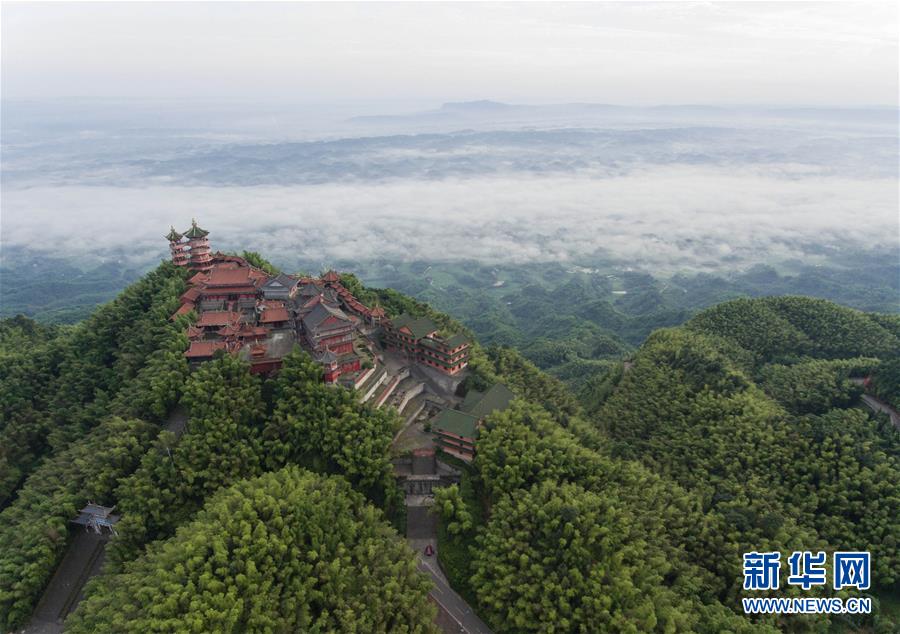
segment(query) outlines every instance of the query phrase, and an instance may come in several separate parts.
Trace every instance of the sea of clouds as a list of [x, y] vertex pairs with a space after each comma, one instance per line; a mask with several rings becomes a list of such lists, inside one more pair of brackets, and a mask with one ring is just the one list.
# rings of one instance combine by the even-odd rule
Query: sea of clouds
[[488, 262], [585, 261], [600, 257], [659, 271], [706, 270], [805, 257], [820, 247], [896, 248], [898, 243], [897, 181], [893, 178], [853, 178], [806, 173], [800, 166], [740, 167], [669, 165], [634, 169], [623, 175], [581, 173], [384, 181], [282, 186], [34, 186], [3, 189], [2, 200], [2, 244], [49, 250], [64, 256], [122, 257], [121, 246], [133, 264], [151, 263], [165, 253], [165, 236], [170, 224], [183, 231], [194, 217], [210, 232], [214, 247], [226, 250], [256, 249], [288, 267], [300, 261], [368, 260], [477, 260]]

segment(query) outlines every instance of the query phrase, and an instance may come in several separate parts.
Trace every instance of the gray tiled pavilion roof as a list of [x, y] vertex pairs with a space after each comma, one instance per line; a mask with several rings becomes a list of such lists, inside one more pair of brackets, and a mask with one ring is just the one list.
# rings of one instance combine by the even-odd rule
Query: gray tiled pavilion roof
[[302, 319], [304, 328], [311, 332], [317, 331], [321, 323], [326, 320], [329, 316], [333, 316], [342, 321], [347, 322], [352, 321], [344, 312], [338, 308], [327, 305], [326, 303], [320, 302], [306, 315]]
[[288, 289], [292, 288], [293, 286], [297, 284], [298, 280], [284, 273], [277, 274], [279, 275], [268, 278], [262, 286], [264, 287], [271, 286], [275, 286], [279, 285]]

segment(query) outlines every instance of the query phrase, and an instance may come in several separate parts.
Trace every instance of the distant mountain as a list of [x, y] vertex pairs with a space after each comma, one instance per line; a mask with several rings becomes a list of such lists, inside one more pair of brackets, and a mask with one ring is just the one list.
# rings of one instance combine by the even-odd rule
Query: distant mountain
[[630, 106], [598, 103], [514, 104], [488, 100], [443, 103], [438, 109], [392, 115], [360, 116], [349, 119], [348, 123], [362, 127], [368, 126], [415, 130], [449, 130], [456, 126], [483, 127], [538, 127], [547, 126], [586, 127], [615, 127], [640, 125], [651, 127], [678, 125], [702, 125], [757, 126], [766, 124], [791, 122], [796, 125], [829, 122], [859, 127], [863, 129], [878, 126], [890, 126], [897, 129], [897, 109], [888, 107], [854, 108], [777, 108], [742, 106], [717, 106], [698, 104], [686, 104], [643, 106]]
[[454, 112], [485, 112], [508, 111], [528, 107], [526, 106], [519, 106], [488, 100], [480, 100], [476, 101], [456, 102], [444, 103], [440, 108], [441, 111]]

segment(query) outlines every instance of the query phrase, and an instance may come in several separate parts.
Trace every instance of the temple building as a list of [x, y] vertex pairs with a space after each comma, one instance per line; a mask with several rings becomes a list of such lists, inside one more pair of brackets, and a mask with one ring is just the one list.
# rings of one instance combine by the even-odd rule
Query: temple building
[[216, 261], [204, 276], [192, 278], [195, 284], [200, 287], [199, 296], [204, 307], [219, 307], [227, 303], [235, 303], [244, 308], [255, 307], [257, 299], [260, 294], [260, 287], [268, 280], [268, 274], [247, 264], [243, 265], [232, 261], [220, 262]]
[[355, 329], [355, 323], [338, 307], [324, 301], [316, 304], [314, 308], [302, 317], [302, 327], [306, 342], [314, 352], [322, 352], [327, 349], [336, 354], [342, 354], [352, 351], [353, 345], [353, 333]]
[[268, 300], [286, 300], [293, 299], [296, 293], [300, 280], [284, 274], [280, 274], [266, 280], [260, 287], [263, 297]]
[[494, 385], [484, 393], [471, 389], [458, 409], [444, 409], [431, 420], [431, 427], [438, 445], [442, 450], [467, 462], [471, 461], [475, 454], [475, 444], [479, 428], [487, 416], [496, 411], [505, 410], [516, 396], [504, 385], [499, 383]]
[[202, 341], [192, 340], [187, 351], [184, 354], [189, 363], [195, 364], [211, 360], [217, 350], [224, 350], [230, 352], [228, 342], [224, 341]]
[[115, 525], [119, 520], [121, 516], [112, 514], [114, 507], [106, 507], [90, 502], [85, 507], [80, 510], [78, 515], [71, 523], [82, 526], [93, 531], [98, 534], [109, 533], [116, 534]]
[[192, 269], [200, 271], [205, 271], [210, 269], [212, 263], [212, 259], [208, 237], [209, 232], [202, 229], [198, 226], [196, 220], [192, 220], [192, 226], [184, 235], [188, 240], [188, 246], [190, 254], [190, 258], [189, 262]]
[[190, 266], [193, 271], [178, 308], [170, 318], [174, 320], [195, 314], [196, 318], [186, 326], [190, 346], [185, 355], [192, 367], [211, 359], [218, 353], [234, 354], [247, 360], [253, 373], [267, 373], [280, 368], [283, 358], [298, 344], [322, 365], [325, 382], [338, 382], [357, 388], [368, 377], [375, 383], [372, 394], [384, 402], [405, 378], [374, 372], [380, 332], [387, 348], [400, 351], [411, 361], [453, 376], [463, 370], [468, 362], [470, 343], [463, 335], [443, 336], [431, 320], [404, 315], [390, 321], [380, 306], [367, 306], [344, 286], [339, 272], [329, 270], [317, 278], [268, 273], [238, 256], [210, 252], [208, 233], [194, 222], [183, 235], [172, 228], [168, 236], [173, 262], [179, 266]]
[[182, 234], [177, 232], [171, 225], [169, 234], [165, 237], [169, 240], [172, 262], [177, 266], [183, 267], [188, 265], [189, 261], [188, 243], [184, 241]]
[[259, 324], [271, 329], [280, 329], [293, 327], [293, 318], [290, 311], [286, 306], [285, 302], [273, 300], [259, 300], [256, 305], [256, 310]]
[[455, 375], [468, 365], [470, 342], [465, 336], [458, 334], [445, 337], [440, 334], [437, 325], [427, 317], [414, 317], [408, 314], [403, 314], [396, 318], [384, 321], [384, 344], [389, 349], [405, 353], [410, 360], [432, 367], [446, 374]]

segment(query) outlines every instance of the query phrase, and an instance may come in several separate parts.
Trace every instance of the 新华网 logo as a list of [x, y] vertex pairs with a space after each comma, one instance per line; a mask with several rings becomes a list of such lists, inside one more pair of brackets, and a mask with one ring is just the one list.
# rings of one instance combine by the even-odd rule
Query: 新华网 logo
[[[871, 597], [852, 597], [845, 600], [838, 597], [808, 597], [804, 598], [743, 598], [745, 613], [864, 614], [871, 612]], [[836, 591], [852, 588], [865, 591], [870, 588], [871, 557], [869, 552], [837, 551], [832, 556], [832, 589]], [[753, 552], [743, 554], [743, 590], [758, 591], [769, 591], [779, 589], [782, 565], [780, 552]], [[786, 579], [788, 585], [797, 586], [804, 590], [828, 584], [827, 552], [795, 551], [787, 558], [788, 572]]]

